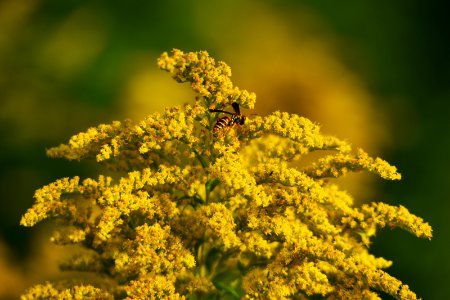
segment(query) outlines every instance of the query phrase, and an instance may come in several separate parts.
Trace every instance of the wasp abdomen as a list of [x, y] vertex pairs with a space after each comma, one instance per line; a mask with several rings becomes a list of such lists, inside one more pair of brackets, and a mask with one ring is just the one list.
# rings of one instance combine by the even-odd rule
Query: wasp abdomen
[[216, 122], [213, 128], [213, 133], [217, 133], [218, 132], [224, 128], [228, 126], [229, 126], [232, 121], [232, 120], [230, 117], [226, 116], [219, 118]]

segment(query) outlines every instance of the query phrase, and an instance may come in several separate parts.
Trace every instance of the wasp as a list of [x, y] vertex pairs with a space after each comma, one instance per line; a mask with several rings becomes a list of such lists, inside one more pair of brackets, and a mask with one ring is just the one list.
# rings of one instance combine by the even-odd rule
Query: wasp
[[235, 113], [224, 111], [225, 110], [213, 109], [209, 109], [210, 112], [219, 112], [231, 115], [229, 116], [224, 116], [217, 119], [214, 125], [213, 129], [213, 133], [217, 133], [222, 130], [226, 127], [231, 127], [235, 125], [235, 124], [242, 125], [245, 123], [246, 117], [245, 115], [241, 115], [240, 111], [239, 104], [233, 101], [232, 105], [234, 112]]

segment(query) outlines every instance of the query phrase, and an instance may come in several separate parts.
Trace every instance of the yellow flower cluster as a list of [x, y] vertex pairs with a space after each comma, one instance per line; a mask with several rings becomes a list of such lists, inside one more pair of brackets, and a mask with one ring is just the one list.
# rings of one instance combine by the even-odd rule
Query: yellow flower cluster
[[158, 66], [163, 70], [168, 71], [177, 82], [191, 82], [191, 88], [201, 96], [209, 100], [211, 104], [224, 106], [229, 105], [233, 102], [237, 102], [244, 107], [253, 108], [256, 100], [256, 94], [234, 87], [231, 81], [231, 69], [226, 63], [221, 61], [216, 64], [214, 59], [210, 57], [206, 51], [185, 53], [174, 48], [170, 57], [168, 53], [163, 53], [158, 60]]
[[[45, 219], [58, 219], [62, 225], [50, 240], [59, 245], [78, 244], [87, 250], [67, 260], [61, 266], [63, 270], [93, 272], [109, 279], [110, 285], [38, 285], [28, 290], [22, 298], [68, 299], [86, 297], [101, 299], [176, 299], [193, 298], [304, 299], [315, 296], [337, 299], [379, 299], [379, 292], [387, 293], [398, 299], [417, 299], [409, 287], [383, 270], [391, 265], [390, 261], [376, 257], [369, 252], [370, 241], [378, 229], [387, 226], [405, 229], [418, 237], [431, 238], [432, 230], [428, 224], [404, 208], [377, 202], [356, 206], [350, 195], [328, 180], [352, 172], [369, 171], [389, 180], [401, 179], [397, 169], [379, 158], [372, 158], [361, 149], [353, 150], [349, 144], [334, 137], [321, 134], [319, 126], [300, 116], [279, 112], [264, 117], [257, 116], [240, 125], [229, 123], [217, 133], [212, 133], [219, 116], [208, 109], [223, 109], [235, 102], [243, 107], [252, 108], [255, 102], [255, 95], [232, 86], [230, 68], [223, 62], [216, 63], [206, 52], [190, 53], [174, 50], [171, 56], [165, 52], [158, 61], [159, 67], [171, 73], [178, 82], [189, 82], [198, 95], [194, 105], [170, 108], [161, 114], [157, 113], [134, 125], [129, 121], [98, 126], [72, 137], [68, 143], [48, 150], [49, 156], [70, 159], [93, 158], [115, 172], [111, 177], [102, 175], [95, 179], [63, 178], [38, 190], [35, 195], [36, 203], [22, 216], [21, 225], [32, 226]], [[324, 153], [317, 161], [295, 168], [289, 163], [313, 152]]]
[[113, 295], [112, 295], [105, 291], [94, 287], [90, 285], [77, 285], [71, 288], [66, 288], [57, 286], [53, 286], [50, 282], [42, 285], [37, 285], [29, 289], [26, 294], [21, 297], [22, 300], [49, 299], [53, 300], [54, 299], [76, 300], [87, 299], [114, 299]]

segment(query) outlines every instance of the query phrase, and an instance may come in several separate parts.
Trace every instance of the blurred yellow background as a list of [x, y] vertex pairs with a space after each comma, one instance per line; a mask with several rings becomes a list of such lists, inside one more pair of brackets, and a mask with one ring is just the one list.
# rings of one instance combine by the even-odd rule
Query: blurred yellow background
[[72, 135], [95, 125], [128, 118], [138, 121], [149, 114], [169, 106], [192, 102], [194, 95], [187, 86], [178, 84], [156, 67], [156, 59], [161, 52], [177, 48], [186, 51], [206, 50], [218, 60], [223, 60], [231, 66], [235, 85], [256, 93], [258, 98], [255, 109], [243, 113], [264, 115], [276, 110], [300, 114], [322, 125], [324, 132], [340, 137], [398, 166], [404, 178], [401, 182], [384, 182], [374, 176], [363, 174], [350, 175], [340, 183], [352, 193], [358, 202], [380, 201], [404, 205], [431, 223], [436, 237], [430, 242], [417, 239], [399, 230], [382, 230], [372, 245], [374, 253], [395, 261], [390, 273], [409, 285], [424, 299], [443, 299], [450, 294], [450, 262], [446, 254], [450, 244], [450, 227], [447, 223], [450, 211], [448, 184], [449, 150], [450, 83], [449, 46], [444, 4], [409, 1], [366, 3], [354, 0], [341, 4], [324, 1], [180, 1], [128, 1], [124, 2], [11, 0], [0, 2], [0, 163], [0, 299], [15, 299], [30, 284], [60, 278], [56, 263], [63, 251], [48, 242], [49, 223], [30, 229], [18, 227], [20, 217], [31, 204], [34, 190], [58, 178], [69, 176], [95, 177], [98, 171], [92, 163], [51, 160], [45, 157], [45, 149], [66, 141]]

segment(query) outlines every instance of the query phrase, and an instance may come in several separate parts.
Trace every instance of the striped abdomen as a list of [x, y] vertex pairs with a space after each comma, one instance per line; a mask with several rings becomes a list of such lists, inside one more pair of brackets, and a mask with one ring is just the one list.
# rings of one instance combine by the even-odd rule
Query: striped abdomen
[[231, 125], [232, 121], [231, 117], [225, 116], [218, 119], [217, 120], [213, 128], [213, 133], [217, 133], [218, 132], [224, 128]]

